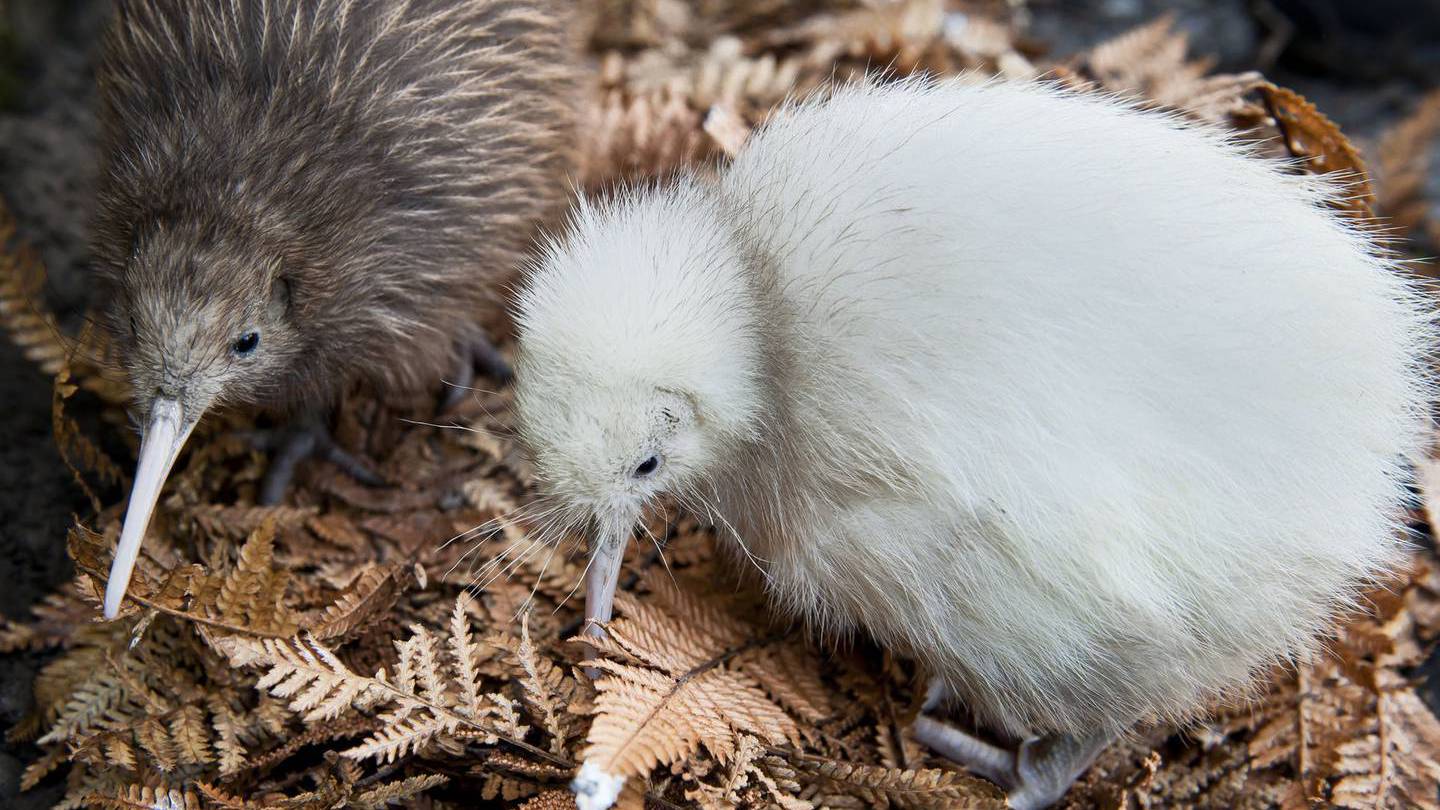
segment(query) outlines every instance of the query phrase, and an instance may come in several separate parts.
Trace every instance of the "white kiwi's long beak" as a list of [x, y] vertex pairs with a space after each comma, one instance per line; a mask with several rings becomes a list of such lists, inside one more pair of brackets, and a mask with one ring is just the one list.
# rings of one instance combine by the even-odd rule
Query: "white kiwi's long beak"
[[585, 633], [593, 637], [604, 638], [604, 632], [600, 625], [611, 620], [615, 595], [621, 570], [627, 536], [623, 531], [601, 529], [594, 538], [591, 549], [591, 559], [586, 576]]
[[187, 418], [179, 401], [161, 397], [153, 402], [148, 422], [142, 439], [138, 463], [120, 539], [115, 553], [106, 588], [103, 611], [105, 619], [113, 619], [118, 613], [134, 569], [144, 535], [165, 480], [196, 422], [196, 417]]

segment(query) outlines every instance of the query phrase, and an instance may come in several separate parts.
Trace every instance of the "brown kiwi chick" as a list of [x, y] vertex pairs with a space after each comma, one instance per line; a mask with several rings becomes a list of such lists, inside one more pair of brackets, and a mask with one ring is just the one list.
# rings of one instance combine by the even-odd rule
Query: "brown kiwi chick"
[[539, 0], [120, 0], [99, 71], [103, 141], [99, 207], [94, 246], [114, 347], [132, 382], [136, 415], [144, 427], [139, 466], [106, 594], [105, 615], [117, 613], [153, 506], [173, 461], [201, 414], [221, 406], [262, 407], [302, 425], [278, 450], [261, 500], [277, 501], [298, 458], [316, 453], [369, 478], [316, 427], [342, 392], [354, 383], [385, 389], [414, 389], [458, 373], [463, 386], [476, 368], [503, 377], [509, 371], [476, 324], [500, 309], [501, 293], [532, 237], [533, 226], [556, 212], [567, 196], [574, 71], [560, 1]]

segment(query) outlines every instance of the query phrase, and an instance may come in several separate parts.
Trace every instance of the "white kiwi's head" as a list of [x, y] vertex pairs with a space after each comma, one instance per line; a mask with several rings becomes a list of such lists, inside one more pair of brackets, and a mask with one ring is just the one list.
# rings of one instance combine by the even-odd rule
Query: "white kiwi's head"
[[516, 395], [523, 421], [522, 430], [539, 478], [550, 496], [564, 502], [573, 511], [582, 511], [598, 523], [637, 522], [646, 505], [659, 495], [683, 490], [706, 470], [709, 438], [692, 395], [636, 382], [608, 384], [574, 385], [548, 392], [543, 385], [528, 385]]
[[683, 180], [663, 188], [623, 194], [602, 206], [580, 203], [565, 234], [552, 243], [529, 272], [516, 304], [519, 344], [515, 400], [518, 428], [546, 495], [572, 516], [587, 521], [595, 532], [587, 585], [587, 618], [607, 621], [624, 544], [652, 501], [667, 493], [683, 501], [699, 492], [730, 444], [754, 434], [760, 411], [761, 348], [753, 285], [741, 249], [709, 193], [694, 181]]

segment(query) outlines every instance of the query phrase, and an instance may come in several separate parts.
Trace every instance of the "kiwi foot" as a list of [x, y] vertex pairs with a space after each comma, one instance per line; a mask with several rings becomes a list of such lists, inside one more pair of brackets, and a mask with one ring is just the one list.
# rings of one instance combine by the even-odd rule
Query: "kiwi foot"
[[916, 739], [936, 752], [964, 766], [976, 774], [994, 782], [1007, 791], [1007, 805], [1018, 810], [1040, 810], [1056, 804], [1114, 737], [1104, 734], [1081, 737], [1054, 735], [1027, 739], [1013, 752], [996, 746], [923, 714], [915, 720], [914, 731]]
[[1112, 733], [1098, 732], [1081, 737], [1061, 734], [1030, 738], [1024, 741], [1013, 751], [993, 744], [927, 715], [939, 702], [940, 690], [932, 684], [930, 696], [913, 726], [915, 738], [937, 753], [964, 766], [975, 774], [994, 782], [1007, 791], [1007, 805], [1018, 810], [1040, 810], [1058, 803], [1104, 748], [1116, 738]]
[[312, 458], [328, 461], [359, 482], [368, 486], [386, 486], [387, 482], [362, 461], [337, 445], [326, 426], [316, 417], [304, 417], [284, 426], [269, 430], [252, 431], [249, 435], [258, 448], [272, 453], [270, 464], [262, 482], [258, 500], [259, 505], [277, 505], [281, 502], [293, 479], [297, 466], [301, 461]]
[[463, 341], [460, 346], [460, 359], [452, 379], [447, 380], [437, 411], [442, 414], [454, 409], [471, 392], [477, 375], [490, 379], [500, 386], [508, 385], [514, 377], [513, 370], [488, 337], [482, 333], [477, 336]]

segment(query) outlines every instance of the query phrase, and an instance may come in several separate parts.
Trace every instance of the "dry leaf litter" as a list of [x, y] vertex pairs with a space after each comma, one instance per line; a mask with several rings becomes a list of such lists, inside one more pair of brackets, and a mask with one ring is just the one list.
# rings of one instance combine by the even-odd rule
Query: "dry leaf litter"
[[[56, 446], [93, 505], [67, 536], [76, 578], [37, 605], [29, 619], [0, 627], [0, 649], [53, 651], [34, 684], [35, 712], [9, 733], [43, 752], [24, 772], [24, 786], [64, 779], [63, 808], [157, 809], [575, 807], [566, 786], [583, 760], [629, 777], [619, 807], [1003, 807], [999, 791], [922, 750], [905, 731], [918, 708], [920, 672], [859, 640], [831, 650], [767, 614], [763, 598], [693, 515], [659, 514], [630, 550], [616, 618], [587, 679], [575, 591], [585, 560], [577, 547], [539, 547], [516, 514], [532, 493], [529, 473], [510, 438], [507, 393], [477, 392], [452, 427], [427, 426], [429, 398], [381, 402], [353, 395], [340, 408], [337, 439], [374, 459], [394, 488], [370, 491], [320, 464], [310, 465], [284, 508], [251, 506], [265, 461], [234, 417], [210, 420], [171, 480], [120, 620], [98, 622], [98, 597], [118, 530], [130, 462], [103, 449], [127, 440], [124, 385], [107, 372], [102, 335], [61, 336], [39, 300], [44, 271], [0, 208], [0, 318], [29, 358], [53, 377]], [[1003, 2], [707, 0], [590, 0], [585, 31], [596, 74], [585, 119], [582, 182], [593, 189], [731, 155], [777, 102], [873, 70], [1023, 78], [1048, 74], [1074, 88], [1123, 94], [1240, 132], [1304, 170], [1345, 173], [1352, 187], [1349, 213], [1390, 215], [1398, 234], [1438, 234], [1423, 194], [1427, 152], [1440, 130], [1440, 96], [1432, 97], [1379, 144], [1373, 190], [1356, 149], [1308, 101], [1253, 74], [1214, 75], [1163, 18], [1062, 64], [1047, 63], [1011, 22], [1017, 4]], [[1217, 707], [1212, 720], [1190, 729], [1141, 731], [1111, 748], [1066, 799], [1071, 807], [1440, 807], [1440, 724], [1422, 701], [1413, 675], [1440, 636], [1440, 568], [1427, 537], [1440, 508], [1440, 461], [1417, 461], [1427, 508], [1412, 518], [1425, 539], [1406, 572], [1374, 593], [1370, 611], [1335, 631], [1329, 656], [1274, 676], [1249, 704]], [[67, 410], [77, 396], [103, 402], [109, 437], [86, 435]]]

